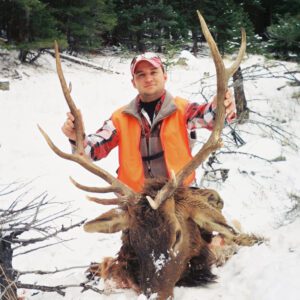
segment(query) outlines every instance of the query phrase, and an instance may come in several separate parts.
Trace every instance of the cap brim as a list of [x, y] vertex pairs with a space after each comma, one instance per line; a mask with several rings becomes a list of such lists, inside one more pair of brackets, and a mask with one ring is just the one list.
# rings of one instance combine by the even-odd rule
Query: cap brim
[[132, 74], [134, 74], [136, 69], [137, 65], [142, 62], [147, 62], [151, 64], [154, 68], [158, 68], [162, 66], [163, 65], [159, 62], [154, 61], [150, 59], [144, 58], [136, 62], [132, 68]]

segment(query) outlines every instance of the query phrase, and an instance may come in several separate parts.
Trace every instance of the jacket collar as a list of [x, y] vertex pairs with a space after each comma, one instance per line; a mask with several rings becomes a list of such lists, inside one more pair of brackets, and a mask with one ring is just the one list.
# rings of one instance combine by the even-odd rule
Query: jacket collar
[[[167, 91], [166, 90], [166, 95], [161, 107], [161, 108], [153, 122], [152, 126], [154, 126], [159, 122], [171, 114], [176, 111], [177, 107], [174, 103], [174, 97]], [[137, 95], [128, 105], [124, 107], [123, 111], [124, 113], [132, 115], [140, 121], [141, 121], [140, 113], [138, 104], [139, 98]]]

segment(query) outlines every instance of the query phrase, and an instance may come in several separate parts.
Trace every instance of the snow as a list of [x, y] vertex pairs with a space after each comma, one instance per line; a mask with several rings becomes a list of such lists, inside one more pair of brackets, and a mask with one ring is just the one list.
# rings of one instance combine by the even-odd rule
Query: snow
[[[245, 81], [245, 91], [250, 109], [266, 117], [250, 112], [251, 122], [235, 127], [247, 144], [235, 149], [228, 138], [230, 129], [226, 128], [224, 152], [234, 149], [238, 154], [224, 153], [217, 158], [223, 163], [217, 167], [230, 169], [226, 182], [201, 180], [204, 170], [199, 167], [198, 178], [205, 186], [217, 189], [225, 202], [224, 213], [229, 222], [238, 219], [244, 232], [253, 232], [268, 238], [268, 242], [248, 248], [243, 248], [222, 267], [213, 269], [218, 277], [217, 283], [205, 287], [191, 288], [175, 288], [175, 299], [269, 300], [294, 300], [299, 298], [300, 290], [300, 202], [299, 171], [300, 167], [299, 148], [300, 109], [299, 101], [291, 96], [298, 89], [287, 85], [284, 78], [263, 78]], [[73, 163], [63, 160], [52, 153], [37, 128], [38, 123], [62, 150], [69, 152], [70, 148], [60, 129], [64, 121], [67, 110], [55, 70], [54, 59], [47, 53], [39, 61], [40, 66], [14, 65], [20, 77], [10, 78], [10, 91], [0, 91], [0, 182], [2, 186], [15, 181], [29, 182], [26, 201], [45, 191], [57, 202], [64, 203], [76, 211], [64, 220], [64, 225], [98, 216], [108, 208], [85, 200], [85, 192], [76, 189], [67, 178], [71, 175], [78, 182], [91, 186], [102, 186], [106, 184]], [[98, 56], [91, 59], [96, 64], [120, 72], [111, 74], [64, 61], [63, 66], [65, 77], [72, 82], [72, 95], [84, 118], [86, 131], [95, 132], [116, 108], [125, 104], [135, 96], [135, 91], [130, 84], [129, 57], [118, 57]], [[73, 240], [14, 258], [13, 265], [17, 270], [51, 270], [74, 266], [85, 266], [94, 261], [100, 261], [106, 256], [114, 256], [120, 248], [120, 234], [87, 234], [79, 227], [65, 234], [64, 238]], [[168, 68], [168, 88], [172, 93], [196, 101], [202, 101], [199, 92], [204, 81], [200, 80], [204, 75], [207, 88], [205, 92], [208, 99], [214, 94], [213, 63], [211, 57], [197, 58], [184, 51], [181, 56], [188, 62], [184, 65], [174, 65]], [[25, 275], [21, 277], [22, 282], [50, 285], [79, 283], [85, 280], [83, 268], [45, 276]], [[105, 299], [109, 300], [146, 299], [131, 290], [117, 290], [108, 295], [100, 295], [90, 291], [82, 293], [80, 288], [68, 288], [65, 299]], [[114, 175], [117, 168], [117, 152], [113, 151], [107, 158], [98, 164]], [[33, 296], [34, 291], [19, 291], [27, 299], [63, 299], [58, 294], [39, 292]], [[274, 63], [259, 56], [249, 56], [243, 61], [242, 68], [255, 64], [268, 65]], [[17, 194], [9, 197], [1, 197], [0, 208], [6, 208]], [[297, 69], [297, 65], [284, 62], [285, 67], [291, 70]], [[278, 126], [280, 135], [264, 124]], [[199, 139], [208, 135], [204, 130], [199, 130]], [[62, 224], [61, 220], [53, 220], [58, 227]], [[101, 289], [105, 286], [101, 280], [97, 286]], [[230, 63], [230, 56], [225, 62]], [[285, 85], [281, 90], [276, 89]]]
[[157, 258], [159, 259], [155, 259], [154, 250], [151, 254], [152, 259], [153, 263], [153, 264], [155, 267], [155, 272], [157, 273], [167, 264], [169, 260], [164, 254], [159, 254], [161, 255]]

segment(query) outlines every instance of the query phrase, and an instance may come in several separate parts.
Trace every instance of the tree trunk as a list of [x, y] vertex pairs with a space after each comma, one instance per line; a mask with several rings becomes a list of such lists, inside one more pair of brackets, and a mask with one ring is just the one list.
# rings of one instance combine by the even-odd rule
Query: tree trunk
[[192, 51], [195, 57], [196, 55], [197, 57], [198, 49], [197, 33], [197, 30], [193, 29], [192, 30], [192, 36], [193, 44]]
[[20, 49], [18, 57], [19, 59], [22, 63], [26, 62], [27, 56], [29, 53], [29, 51], [28, 50]]
[[6, 300], [17, 299], [17, 291], [15, 283], [14, 284], [15, 279], [15, 275], [13, 271], [12, 265], [12, 261], [13, 251], [11, 247], [10, 237], [9, 236], [3, 237], [0, 235], [0, 291], [1, 299]]
[[142, 34], [141, 32], [137, 32], [136, 35], [137, 46], [137, 50], [141, 53], [145, 52], [146, 50], [144, 42], [142, 40]]
[[249, 110], [247, 106], [247, 103], [244, 91], [243, 80], [242, 72], [240, 66], [235, 73], [233, 75], [233, 79], [234, 95], [236, 103], [237, 113], [237, 118], [239, 123], [243, 123], [247, 120], [249, 119]]

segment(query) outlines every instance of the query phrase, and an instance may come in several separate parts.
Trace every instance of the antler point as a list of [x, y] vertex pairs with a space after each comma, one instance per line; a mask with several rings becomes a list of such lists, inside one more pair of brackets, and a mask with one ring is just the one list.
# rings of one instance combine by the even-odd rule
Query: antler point
[[159, 206], [157, 203], [158, 202], [156, 202], [151, 198], [153, 197], [147, 196], [146, 197], [146, 198], [150, 205], [155, 211]]

